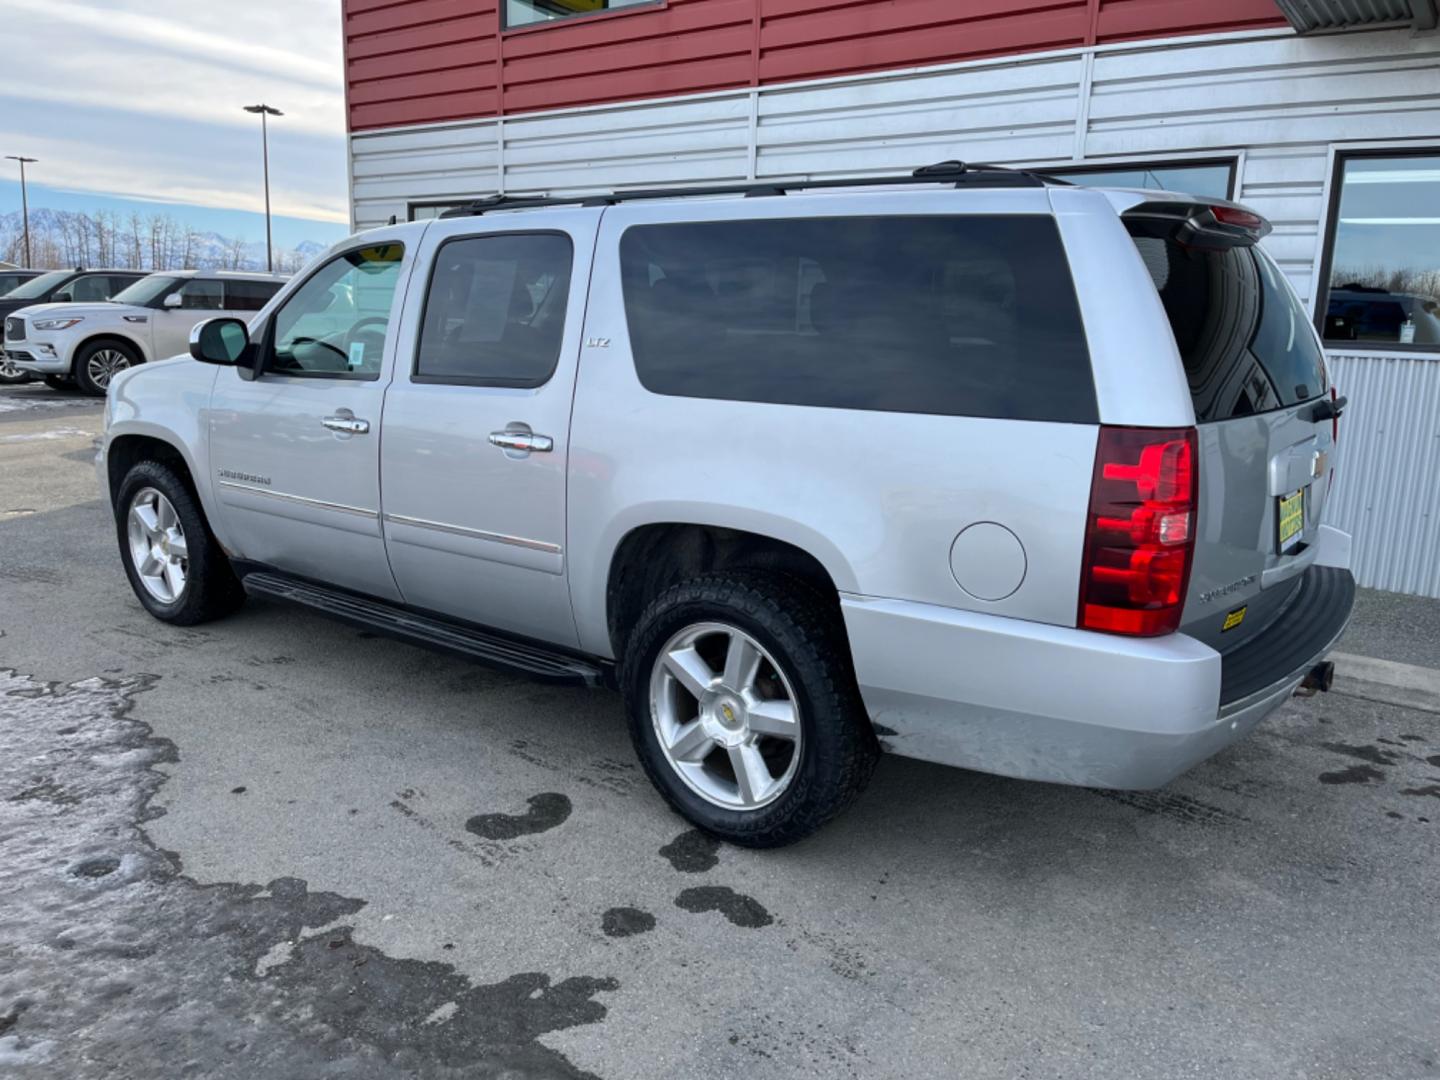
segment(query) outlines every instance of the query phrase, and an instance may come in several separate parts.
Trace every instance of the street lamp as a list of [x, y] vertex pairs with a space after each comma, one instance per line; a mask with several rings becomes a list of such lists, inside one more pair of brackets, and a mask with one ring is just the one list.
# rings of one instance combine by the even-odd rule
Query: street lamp
[[5, 159], [18, 161], [20, 170], [22, 199], [22, 213], [25, 255], [25, 267], [30, 268], [32, 264], [30, 233], [28, 219], [28, 200], [26, 184], [25, 168], [26, 164], [38, 163], [38, 159], [14, 155], [7, 155]]
[[273, 272], [273, 248], [271, 228], [271, 212], [268, 167], [268, 116], [273, 115], [279, 117], [285, 115], [279, 110], [262, 103], [244, 107], [245, 112], [262, 115], [262, 144], [264, 160], [264, 172], [267, 244], [267, 271]]

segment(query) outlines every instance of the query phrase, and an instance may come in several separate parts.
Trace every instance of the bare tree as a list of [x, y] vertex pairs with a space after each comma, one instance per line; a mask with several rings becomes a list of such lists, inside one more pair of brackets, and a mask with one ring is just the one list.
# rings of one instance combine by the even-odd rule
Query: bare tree
[[227, 246], [224, 269], [233, 270], [243, 270], [247, 264], [245, 253], [246, 244], [243, 237], [236, 236], [227, 242]]
[[[253, 269], [255, 264], [250, 255], [251, 246], [243, 236], [222, 237], [200, 232], [193, 225], [163, 213], [146, 215], [134, 210], [123, 215], [111, 210], [97, 210], [90, 214], [67, 211], [32, 210], [31, 231], [32, 265], [37, 269], [104, 265], [154, 271], [177, 269]], [[18, 215], [0, 215], [0, 258], [10, 262], [21, 262], [25, 253]], [[309, 260], [298, 250], [276, 250], [276, 268], [284, 273], [298, 273]]]
[[140, 269], [144, 268], [144, 249], [142, 225], [142, 219], [138, 211], [131, 211], [128, 222], [129, 234], [129, 264], [131, 268]]
[[1416, 295], [1440, 299], [1440, 270], [1425, 270], [1376, 266], [1366, 267], [1337, 267], [1332, 274], [1332, 288], [1343, 288], [1355, 286], [1368, 289], [1378, 289], [1391, 294]]

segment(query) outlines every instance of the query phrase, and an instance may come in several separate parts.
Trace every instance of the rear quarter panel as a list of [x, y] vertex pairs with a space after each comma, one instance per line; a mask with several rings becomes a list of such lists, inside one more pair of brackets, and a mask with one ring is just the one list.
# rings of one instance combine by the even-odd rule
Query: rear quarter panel
[[[1098, 430], [1092, 425], [1009, 421], [738, 402], [659, 395], [644, 388], [636, 373], [623, 301], [618, 244], [624, 229], [639, 223], [799, 216], [796, 198], [624, 206], [607, 210], [599, 239], [572, 420], [568, 534], [572, 599], [583, 649], [610, 655], [605, 590], [613, 554], [627, 533], [646, 524], [673, 522], [709, 524], [754, 532], [793, 544], [816, 556], [843, 593], [919, 601], [1060, 625], [1074, 625], [1084, 522]], [[851, 194], [807, 200], [803, 214], [1051, 213], [1043, 189], [964, 193]], [[978, 600], [960, 588], [951, 569], [950, 550], [961, 530], [980, 522], [998, 522], [1016, 534], [1025, 550], [1024, 578], [1014, 593], [999, 601]]]
[[1102, 424], [1145, 427], [1189, 427], [1195, 424], [1195, 413], [1183, 365], [1165, 310], [1153, 281], [1109, 196], [1103, 192], [1076, 187], [1049, 189], [1049, 195], [1069, 259], [1089, 346]]

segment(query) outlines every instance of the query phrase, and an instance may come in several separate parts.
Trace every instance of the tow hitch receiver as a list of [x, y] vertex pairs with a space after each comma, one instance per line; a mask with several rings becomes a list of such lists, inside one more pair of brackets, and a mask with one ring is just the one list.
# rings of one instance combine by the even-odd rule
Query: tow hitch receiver
[[1312, 696], [1317, 692], [1327, 692], [1331, 689], [1334, 679], [1334, 662], [1326, 660], [1315, 665], [1305, 677], [1296, 692], [1297, 696]]

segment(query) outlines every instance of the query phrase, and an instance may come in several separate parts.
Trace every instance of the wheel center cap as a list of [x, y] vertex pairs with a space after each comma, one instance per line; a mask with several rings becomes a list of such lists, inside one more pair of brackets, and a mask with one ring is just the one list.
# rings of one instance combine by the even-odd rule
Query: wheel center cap
[[731, 694], [722, 692], [711, 699], [703, 713], [707, 715], [712, 728], [712, 735], [727, 745], [743, 738], [748, 729], [748, 717], [744, 704]]

